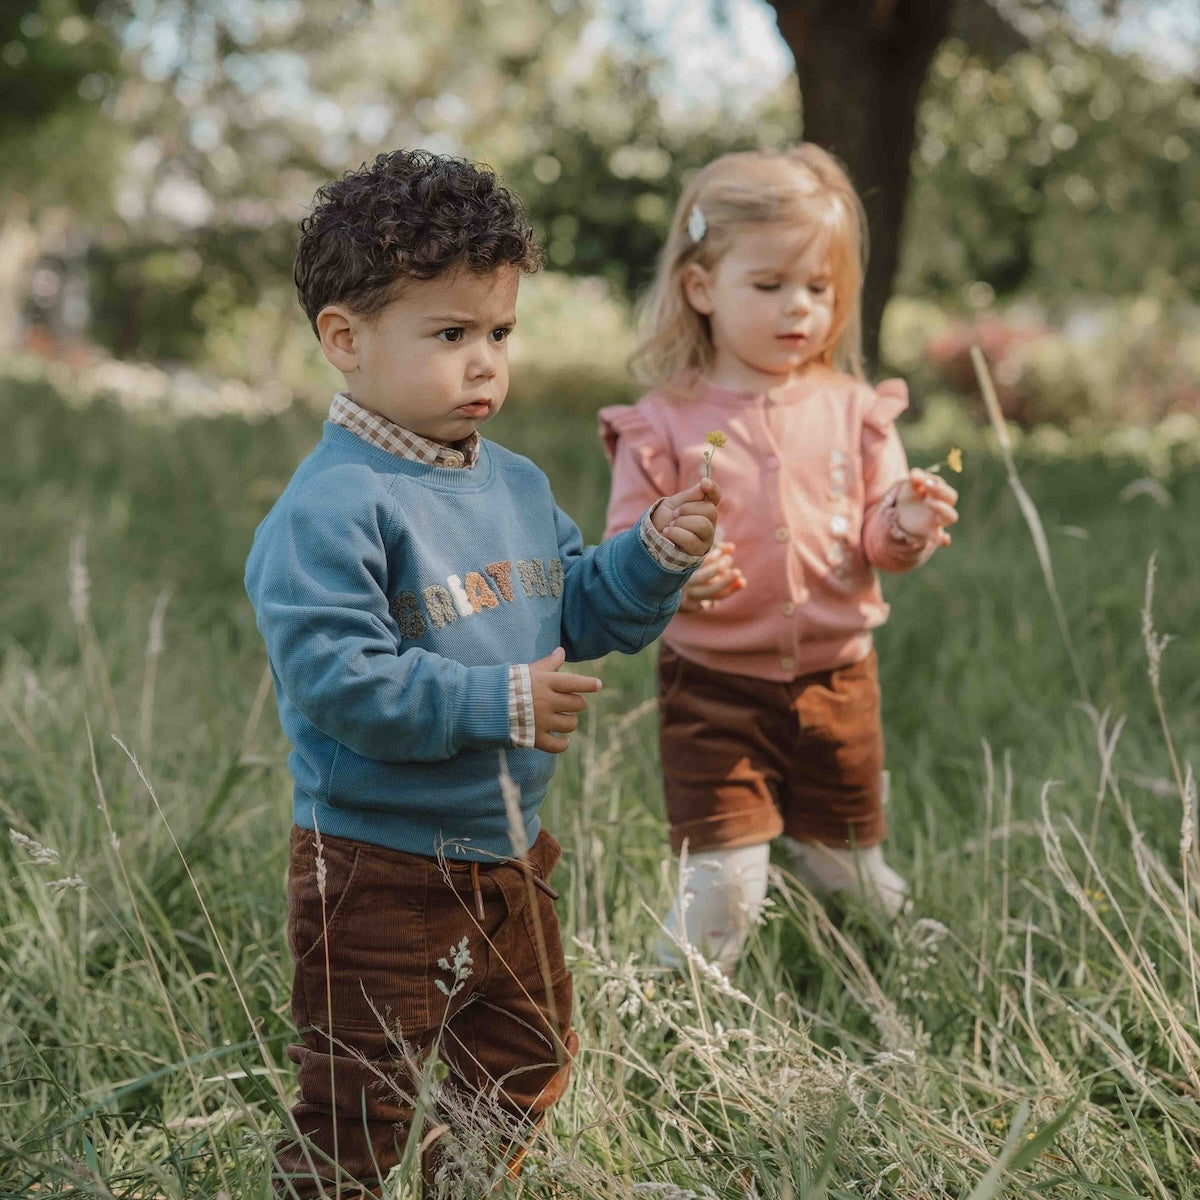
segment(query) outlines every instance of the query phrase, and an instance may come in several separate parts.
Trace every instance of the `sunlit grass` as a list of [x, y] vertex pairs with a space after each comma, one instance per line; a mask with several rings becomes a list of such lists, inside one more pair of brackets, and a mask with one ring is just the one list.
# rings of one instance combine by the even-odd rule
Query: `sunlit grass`
[[[1158, 479], [1167, 507], [1144, 489], [1119, 497], [1146, 472], [1132, 460], [1022, 458], [1020, 475], [1040, 518], [1088, 703], [1084, 702], [1026, 526], [987, 443], [971, 450], [955, 544], [915, 576], [887, 584], [894, 615], [879, 638], [889, 749], [893, 855], [913, 884], [914, 913], [891, 930], [853, 913], [830, 917], [779, 867], [766, 920], [732, 982], [695, 961], [679, 976], [650, 966], [646, 953], [673, 889], [655, 768], [652, 656], [604, 661], [605, 687], [562, 766], [543, 815], [567, 850], [556, 878], [583, 1045], [575, 1079], [511, 1194], [604, 1197], [998, 1197], [1186, 1197], [1200, 1195], [1200, 1018], [1194, 764], [1200, 750], [1200, 641], [1197, 637], [1200, 481], [1183, 472]], [[16, 453], [0, 480], [6, 586], [0, 597], [0, 816], [6, 828], [0, 866], [0, 1196], [268, 1196], [267, 1164], [291, 1091], [283, 889], [290, 784], [240, 570], [254, 525], [316, 432], [317, 420], [294, 412], [253, 427], [231, 419], [144, 424], [111, 408], [67, 409], [53, 392], [29, 386], [0, 394]], [[538, 417], [513, 408], [494, 433], [546, 465], [562, 502], [594, 538], [602, 521], [606, 476], [590, 412]]]

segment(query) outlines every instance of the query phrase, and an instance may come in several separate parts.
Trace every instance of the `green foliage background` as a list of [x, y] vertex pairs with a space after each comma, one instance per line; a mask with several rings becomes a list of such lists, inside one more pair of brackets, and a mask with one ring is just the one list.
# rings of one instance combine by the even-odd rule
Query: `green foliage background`
[[[645, 286], [683, 178], [710, 158], [728, 149], [778, 145], [802, 136], [802, 101], [789, 81], [754, 98], [692, 88], [682, 105], [662, 37], [649, 32], [630, 6], [519, 0], [503, 5], [448, 3], [432, 7], [332, 3], [231, 5], [213, 0], [182, 7], [162, 0], [133, 5], [40, 0], [0, 29], [7, 103], [0, 107], [0, 144], [13, 147], [0, 182], [0, 216], [69, 227], [67, 265], [86, 274], [92, 291], [90, 335], [120, 356], [190, 360], [262, 383], [293, 319], [288, 272], [296, 222], [319, 183], [389, 146], [422, 144], [487, 160], [523, 195], [547, 245], [551, 270], [605, 279], [626, 304]], [[936, 56], [921, 107], [899, 290], [969, 316], [996, 301], [1034, 301], [1055, 320], [1109, 299], [1149, 295], [1166, 304], [1194, 304], [1200, 287], [1200, 92], [1195, 78], [1167, 76], [1138, 59], [1086, 41], [1077, 27], [1052, 18], [1032, 44], [1004, 58], [951, 38]], [[211, 332], [245, 324], [256, 348], [239, 364], [215, 351]], [[29, 312], [53, 325], [52, 310]]]

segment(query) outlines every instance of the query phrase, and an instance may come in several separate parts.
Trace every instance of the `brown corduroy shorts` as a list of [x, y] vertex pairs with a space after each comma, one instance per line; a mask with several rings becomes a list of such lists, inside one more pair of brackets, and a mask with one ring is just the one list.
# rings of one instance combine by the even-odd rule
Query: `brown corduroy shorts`
[[[292, 1196], [379, 1194], [386, 1173], [401, 1160], [411, 1134], [418, 1142], [443, 1122], [456, 1134], [472, 1135], [465, 1125], [487, 1124], [509, 1162], [519, 1161], [522, 1140], [565, 1090], [578, 1041], [570, 1026], [572, 994], [548, 877], [561, 852], [556, 840], [542, 831], [523, 864], [513, 861], [482, 864], [426, 858], [347, 839], [322, 836], [325, 897], [320, 894], [316, 837], [311, 831], [292, 827], [288, 887], [288, 937], [295, 965], [291, 1011], [302, 1040], [288, 1049], [298, 1066], [299, 1101], [291, 1110], [300, 1139], [290, 1138], [276, 1153], [276, 1193]], [[422, 1078], [433, 1055], [449, 1068], [437, 1107], [423, 1112], [424, 1128], [411, 1129]], [[437, 1168], [437, 1140], [420, 1161], [427, 1179]]]
[[659, 660], [660, 752], [672, 848], [679, 850], [686, 838], [690, 851], [752, 845], [782, 835], [842, 848], [869, 846], [883, 841], [886, 829], [882, 806], [883, 738], [875, 651], [858, 663], [805, 675], [785, 684], [717, 671], [685, 659], [663, 644]]

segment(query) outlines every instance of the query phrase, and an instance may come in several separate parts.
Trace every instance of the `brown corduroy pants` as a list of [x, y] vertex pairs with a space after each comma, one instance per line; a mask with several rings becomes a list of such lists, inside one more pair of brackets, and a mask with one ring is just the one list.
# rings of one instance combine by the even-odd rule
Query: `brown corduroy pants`
[[[346, 839], [322, 836], [320, 856], [315, 833], [294, 826], [290, 845], [288, 935], [295, 966], [291, 1011], [302, 1041], [288, 1050], [298, 1066], [299, 1101], [292, 1109], [296, 1133], [276, 1153], [276, 1193], [293, 1197], [378, 1195], [388, 1171], [401, 1161], [410, 1138], [431, 1143], [418, 1160], [428, 1180], [439, 1164], [437, 1128], [454, 1137], [478, 1137], [486, 1126], [513, 1170], [542, 1115], [564, 1092], [578, 1041], [570, 1026], [572, 994], [548, 878], [562, 850], [549, 833], [541, 832], [524, 862], [475, 863], [427, 858]], [[320, 888], [318, 858], [323, 860], [324, 900]], [[449, 1072], [429, 1069], [435, 1057]], [[418, 1107], [425, 1125], [412, 1127]]]

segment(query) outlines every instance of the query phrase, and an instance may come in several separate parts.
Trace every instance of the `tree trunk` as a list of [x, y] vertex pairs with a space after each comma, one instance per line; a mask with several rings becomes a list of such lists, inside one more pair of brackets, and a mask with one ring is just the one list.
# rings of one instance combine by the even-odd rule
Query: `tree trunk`
[[956, 0], [772, 0], [781, 34], [794, 55], [801, 95], [804, 138], [832, 151], [845, 163], [864, 203], [868, 221], [870, 256], [863, 296], [864, 351], [869, 368], [878, 363], [880, 321], [897, 271], [919, 94], [933, 54], [946, 35]]

